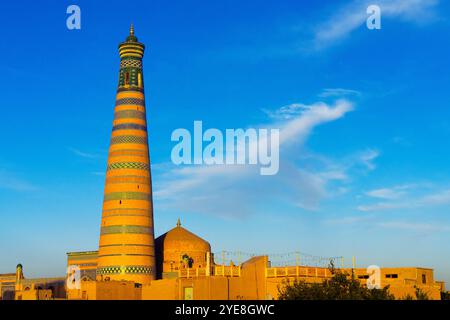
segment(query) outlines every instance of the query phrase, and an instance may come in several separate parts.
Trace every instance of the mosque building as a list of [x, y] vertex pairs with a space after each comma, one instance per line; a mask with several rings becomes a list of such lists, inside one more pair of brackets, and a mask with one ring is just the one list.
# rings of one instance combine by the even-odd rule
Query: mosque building
[[[22, 265], [18, 265], [15, 273], [0, 274], [0, 299], [32, 300], [61, 299], [93, 300], [118, 299], [148, 300], [157, 299], [189, 300], [193, 299], [252, 300], [277, 299], [279, 286], [286, 282], [300, 279], [310, 282], [320, 282], [331, 277], [333, 273], [326, 267], [307, 265], [297, 258], [294, 264], [280, 266], [274, 265], [268, 255], [252, 256], [245, 261], [226, 262], [224, 258], [216, 259], [209, 242], [183, 227], [179, 219], [175, 227], [155, 239], [154, 234], [152, 189], [142, 61], [145, 47], [136, 37], [132, 26], [128, 37], [119, 45], [120, 65], [119, 78], [106, 173], [98, 251], [67, 252], [68, 271], [66, 276], [58, 278], [28, 279], [24, 277]], [[445, 290], [443, 282], [435, 281], [433, 270], [428, 268], [411, 267], [407, 268], [381, 268], [381, 286], [390, 285], [390, 292], [400, 299], [408, 294], [414, 296], [416, 287], [421, 288], [432, 299], [440, 299], [440, 293]], [[369, 277], [365, 268], [344, 269], [342, 264], [340, 269], [346, 272], [352, 272], [364, 283]]]

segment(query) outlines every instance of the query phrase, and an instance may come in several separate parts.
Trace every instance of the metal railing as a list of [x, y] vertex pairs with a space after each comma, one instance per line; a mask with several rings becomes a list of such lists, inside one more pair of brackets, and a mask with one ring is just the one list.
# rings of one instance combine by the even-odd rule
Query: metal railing
[[288, 266], [286, 267], [273, 267], [265, 269], [265, 275], [267, 278], [286, 277], [306, 277], [325, 278], [329, 278], [333, 276], [330, 270], [326, 268], [314, 267], [292, 266]]
[[230, 266], [220, 265], [216, 265], [214, 268], [214, 275], [218, 276], [222, 276], [237, 277], [241, 276], [241, 266]]
[[208, 276], [208, 269], [206, 268], [188, 268], [186, 269], [182, 269], [178, 270], [178, 277], [181, 278], [192, 278]]
[[216, 265], [212, 267], [211, 272], [208, 272], [208, 268], [192, 268], [182, 269], [178, 270], [178, 278], [193, 278], [209, 276], [213, 275], [216, 276], [237, 277], [241, 276], [241, 266], [234, 266]]

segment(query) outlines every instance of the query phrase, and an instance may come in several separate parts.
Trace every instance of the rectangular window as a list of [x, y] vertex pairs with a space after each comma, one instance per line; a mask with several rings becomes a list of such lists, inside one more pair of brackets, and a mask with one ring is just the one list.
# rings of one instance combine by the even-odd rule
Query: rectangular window
[[385, 277], [388, 278], [395, 278], [393, 279], [398, 278], [398, 274], [386, 274]]
[[425, 284], [426, 284], [426, 275], [424, 274], [422, 274], [422, 283]]

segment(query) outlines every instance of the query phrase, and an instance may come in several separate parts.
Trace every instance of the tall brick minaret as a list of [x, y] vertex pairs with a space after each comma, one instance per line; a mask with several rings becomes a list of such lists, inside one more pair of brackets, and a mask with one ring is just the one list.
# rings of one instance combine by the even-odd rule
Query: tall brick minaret
[[97, 280], [127, 280], [142, 284], [148, 284], [155, 276], [155, 262], [153, 212], [151, 177], [145, 105], [142, 62], [145, 46], [137, 40], [132, 25], [129, 35], [124, 42], [119, 45], [120, 63], [120, 71], [113, 125], [108, 158], [105, 184], [97, 269]]

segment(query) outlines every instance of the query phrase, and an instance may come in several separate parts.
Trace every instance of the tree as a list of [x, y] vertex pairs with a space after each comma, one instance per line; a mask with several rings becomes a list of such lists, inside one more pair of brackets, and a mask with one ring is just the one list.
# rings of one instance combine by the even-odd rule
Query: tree
[[428, 294], [424, 291], [421, 289], [417, 287], [415, 287], [415, 291], [416, 299], [419, 300], [429, 300]]
[[441, 292], [441, 300], [450, 300], [450, 291], [446, 291], [448, 292]]
[[405, 300], [414, 300], [414, 299], [409, 293], [402, 299]]
[[[405, 296], [404, 296], [403, 300], [429, 300], [428, 294], [424, 291], [416, 286], [415, 287], [415, 298], [410, 294], [409, 293]], [[442, 296], [442, 292], [441, 295], [441, 299], [443, 299]]]
[[284, 282], [282, 286], [278, 288], [280, 300], [393, 300], [394, 296], [389, 291], [389, 286], [387, 286], [382, 289], [369, 289], [366, 287], [361, 285], [360, 281], [356, 280], [353, 273], [351, 274], [335, 271], [333, 266], [331, 266], [332, 277], [320, 283], [307, 283], [303, 280], [295, 280], [292, 284], [288, 282]]

